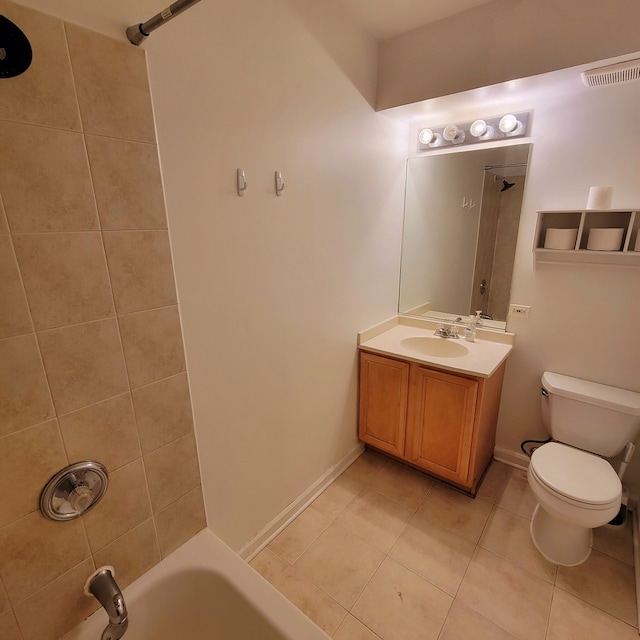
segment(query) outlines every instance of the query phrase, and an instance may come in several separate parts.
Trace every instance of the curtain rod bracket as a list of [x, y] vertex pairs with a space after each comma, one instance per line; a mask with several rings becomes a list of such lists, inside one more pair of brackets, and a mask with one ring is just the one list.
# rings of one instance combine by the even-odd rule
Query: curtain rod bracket
[[127, 40], [138, 47], [150, 34], [150, 33], [201, 0], [178, 0], [168, 7], [145, 22], [129, 26], [126, 30]]

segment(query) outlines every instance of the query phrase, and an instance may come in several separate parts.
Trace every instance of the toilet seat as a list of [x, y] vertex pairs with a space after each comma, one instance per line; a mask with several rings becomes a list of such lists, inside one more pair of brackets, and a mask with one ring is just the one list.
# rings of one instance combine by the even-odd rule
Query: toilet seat
[[621, 481], [612, 466], [605, 460], [593, 454], [556, 442], [551, 442], [541, 446], [533, 452], [529, 470], [544, 488], [563, 501], [573, 503], [588, 509], [608, 509], [620, 501], [622, 490]]

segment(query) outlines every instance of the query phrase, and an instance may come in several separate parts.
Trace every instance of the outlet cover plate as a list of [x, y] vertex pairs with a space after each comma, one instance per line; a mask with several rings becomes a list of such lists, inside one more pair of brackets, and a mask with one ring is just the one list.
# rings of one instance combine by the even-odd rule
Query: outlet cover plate
[[530, 312], [531, 307], [527, 305], [511, 304], [509, 306], [509, 315], [524, 318], [528, 317]]

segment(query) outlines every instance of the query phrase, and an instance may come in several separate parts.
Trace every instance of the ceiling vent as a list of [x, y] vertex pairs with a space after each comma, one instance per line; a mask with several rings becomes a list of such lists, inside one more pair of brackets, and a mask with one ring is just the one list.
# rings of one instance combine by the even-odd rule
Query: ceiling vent
[[589, 87], [597, 87], [606, 86], [628, 82], [636, 80], [640, 80], [640, 60], [637, 59], [582, 72], [582, 78], [585, 85]]

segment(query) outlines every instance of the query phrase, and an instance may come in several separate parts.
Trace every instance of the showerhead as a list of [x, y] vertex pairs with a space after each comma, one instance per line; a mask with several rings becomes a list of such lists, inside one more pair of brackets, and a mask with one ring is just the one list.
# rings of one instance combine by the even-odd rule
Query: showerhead
[[509, 183], [507, 180], [503, 179], [502, 181], [503, 185], [501, 189], [501, 192], [503, 192], [509, 189], [514, 186], [515, 186], [516, 183]]
[[29, 41], [23, 32], [12, 22], [4, 16], [0, 14], [0, 78], [11, 78], [20, 75], [29, 68], [32, 60], [32, 50]]

